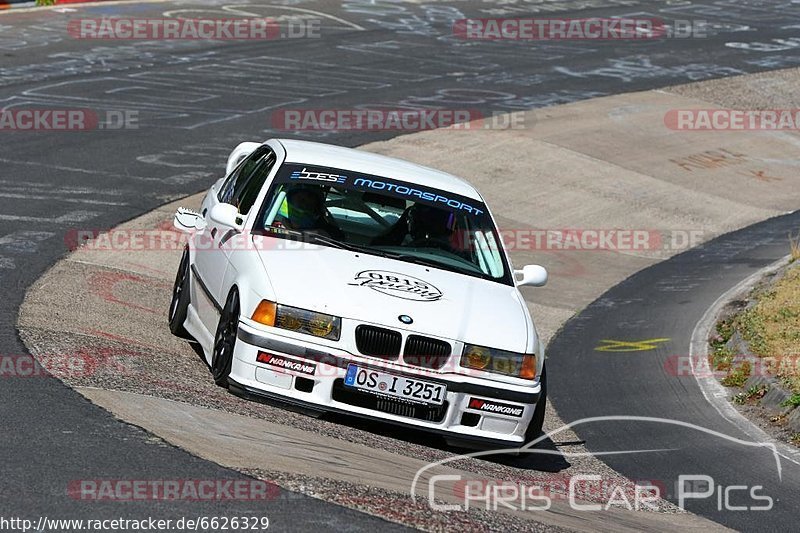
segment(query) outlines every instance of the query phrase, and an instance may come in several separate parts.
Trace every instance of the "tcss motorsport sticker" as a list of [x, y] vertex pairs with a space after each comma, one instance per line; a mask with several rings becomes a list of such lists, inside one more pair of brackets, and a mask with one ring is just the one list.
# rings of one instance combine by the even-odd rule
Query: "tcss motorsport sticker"
[[307, 167], [303, 167], [303, 169], [292, 172], [289, 179], [296, 179], [320, 181], [326, 182], [345, 183], [347, 179], [347, 177], [343, 175], [319, 172], [311, 171], [307, 170]]
[[442, 298], [442, 292], [431, 284], [417, 278], [389, 271], [373, 270], [367, 270], [358, 273], [350, 285], [368, 287], [384, 294], [408, 300], [423, 301], [435, 301]]

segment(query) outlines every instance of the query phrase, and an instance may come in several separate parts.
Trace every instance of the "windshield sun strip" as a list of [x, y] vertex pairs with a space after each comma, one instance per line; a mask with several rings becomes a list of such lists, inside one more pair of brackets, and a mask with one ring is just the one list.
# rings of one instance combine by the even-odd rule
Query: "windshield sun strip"
[[[259, 219], [265, 222], [275, 217], [280, 205], [276, 193], [285, 197], [284, 185], [299, 182], [295, 177], [302, 172], [315, 176], [336, 176], [336, 183], [315, 179], [308, 180], [308, 184], [328, 186], [342, 194], [351, 191], [359, 193], [371, 193], [451, 210], [466, 216], [466, 224], [473, 227], [462, 230], [472, 234], [475, 245], [482, 241], [485, 246], [476, 246], [475, 257], [474, 270], [427, 258], [418, 257], [411, 253], [400, 254], [407, 257], [397, 258], [378, 249], [320, 236], [314, 239], [319, 244], [412, 263], [420, 264], [514, 286], [510, 266], [498, 245], [498, 233], [484, 204], [478, 200], [439, 190], [371, 175], [326, 167], [290, 163], [279, 169], [266, 196]], [[260, 226], [266, 235], [282, 238], [291, 238], [293, 230], [268, 226]], [[374, 183], [390, 184], [392, 191], [374, 190]], [[437, 205], [436, 198], [450, 200], [456, 205]], [[372, 188], [356, 187], [356, 182], [373, 184]], [[488, 220], [488, 226], [482, 229], [478, 220]], [[413, 190], [415, 195], [412, 199], [405, 193], [405, 189]], [[379, 213], [365, 213], [371, 218]], [[491, 239], [487, 239], [483, 232], [491, 234]], [[391, 192], [399, 190], [405, 194]], [[294, 235], [303, 235], [302, 231]]]

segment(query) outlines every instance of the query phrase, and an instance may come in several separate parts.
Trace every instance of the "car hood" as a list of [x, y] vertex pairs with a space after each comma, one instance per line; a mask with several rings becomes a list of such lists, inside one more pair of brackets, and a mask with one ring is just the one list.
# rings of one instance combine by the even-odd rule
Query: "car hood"
[[[525, 351], [529, 336], [526, 307], [515, 287], [417, 264], [329, 247], [315, 246], [301, 250], [282, 250], [269, 247], [255, 246], [279, 303], [404, 330], [519, 352]], [[412, 318], [413, 323], [405, 326], [399, 318], [402, 314]]]

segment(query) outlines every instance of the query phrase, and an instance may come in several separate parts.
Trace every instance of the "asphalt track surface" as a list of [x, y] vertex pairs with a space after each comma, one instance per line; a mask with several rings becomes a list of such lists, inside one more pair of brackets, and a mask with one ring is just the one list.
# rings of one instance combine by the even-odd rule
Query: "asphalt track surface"
[[[737, 530], [790, 530], [797, 519], [797, 495], [800, 490], [800, 465], [781, 458], [782, 476], [770, 449], [749, 446], [704, 432], [700, 427], [751, 443], [752, 439], [724, 420], [704, 397], [693, 375], [678, 375], [676, 357], [688, 357], [691, 332], [719, 296], [754, 272], [787, 255], [786, 235], [800, 226], [800, 210], [728, 234], [644, 270], [615, 286], [567, 323], [549, 345], [549, 363], [554, 402], [561, 417], [570, 421], [593, 417], [618, 415], [675, 419], [698, 427], [681, 427], [666, 423], [623, 420], [581, 423], [574, 428], [591, 452], [665, 449], [669, 451], [603, 457], [604, 462], [630, 479], [656, 480], [664, 486], [671, 501], [677, 501], [678, 475], [703, 475], [712, 477], [717, 489], [710, 498], [687, 500], [686, 509]], [[719, 487], [760, 486], [758, 494], [773, 497], [774, 507], [768, 511], [751, 512], [733, 511], [717, 499]], [[627, 352], [598, 351], [605, 339], [639, 342], [651, 339], [670, 339], [652, 344], [653, 348]], [[760, 506], [766, 502], [754, 500], [747, 491], [731, 491], [729, 506]]]
[[[247, 8], [252, 16], [280, 16], [299, 8], [323, 13], [322, 37], [261, 42], [101, 42], [70, 39], [65, 30], [69, 18], [112, 16], [160, 17], [164, 11], [184, 9], [183, 16], [230, 16], [221, 2], [91, 6], [70, 13], [47, 10], [0, 16], [0, 101], [5, 107], [87, 108], [99, 111], [138, 112], [139, 128], [85, 132], [3, 132], [0, 147], [0, 277], [4, 296], [0, 302], [0, 354], [25, 354], [15, 330], [16, 313], [27, 287], [68, 250], [63, 238], [70, 229], [106, 229], [168, 201], [204, 189], [221, 174], [227, 153], [237, 142], [279, 136], [297, 136], [352, 146], [392, 136], [398, 132], [329, 132], [295, 135], [270, 128], [270, 112], [281, 108], [348, 109], [358, 106], [417, 107], [505, 112], [685, 82], [798, 65], [800, 56], [791, 25], [800, 23], [800, 6], [777, 1], [748, 5], [733, 1], [669, 3], [607, 0], [602, 7], [585, 9], [586, 2], [573, 0], [540, 5], [521, 2], [501, 7], [481, 2], [424, 3], [302, 2]], [[236, 479], [242, 476], [152, 440], [144, 431], [121, 423], [54, 379], [4, 379], [0, 381], [0, 449], [5, 457], [0, 484], [4, 513], [24, 517], [90, 518], [267, 515], [276, 529], [390, 529], [389, 523], [339, 507], [285, 492], [272, 502], [174, 502], [88, 503], [70, 499], [65, 488], [75, 479]], [[724, 432], [734, 431], [711, 414], [691, 382], [665, 379], [651, 359], [687, 346], [686, 335], [713, 296], [781, 252], [777, 242], [750, 248], [723, 244], [735, 236], [716, 241], [719, 253], [709, 257], [697, 250], [656, 266], [617, 287], [573, 321], [553, 343], [552, 399], [566, 421], [601, 412], [681, 414]], [[556, 43], [490, 43], [453, 39], [451, 20], [464, 17], [611, 16], [634, 14], [711, 21], [708, 38], [663, 40], [656, 42]], [[725, 481], [732, 471], [762, 482], [782, 497], [771, 513], [718, 513], [702, 504], [691, 510], [734, 527], [779, 529], [791, 523], [791, 496], [797, 495], [797, 470], [787, 469], [779, 486], [765, 466], [770, 460], [722, 443], [709, 444], [690, 436], [695, 445], [682, 454], [671, 452], [635, 459], [609, 456], [608, 462], [628, 476], [667, 479], [684, 466], [687, 473], [709, 473]], [[679, 434], [673, 430], [621, 431], [611, 424], [580, 430], [592, 449], [654, 448], [651, 436], [662, 435], [662, 448]], [[636, 337], [670, 337], [675, 344], [619, 359], [593, 354], [591, 343], [634, 324]], [[609, 313], [603, 302], [636, 301], [614, 309], [631, 317]], [[758, 232], [773, 226], [782, 239], [786, 232], [781, 222], [768, 222]], [[676, 288], [659, 290], [663, 278]], [[690, 289], [684, 274], [699, 283]], [[725, 255], [733, 247], [741, 255]]]

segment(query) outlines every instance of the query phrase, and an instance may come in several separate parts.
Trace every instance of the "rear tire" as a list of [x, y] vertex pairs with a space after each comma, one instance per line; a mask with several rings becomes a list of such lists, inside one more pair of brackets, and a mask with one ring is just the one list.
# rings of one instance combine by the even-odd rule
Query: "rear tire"
[[184, 323], [187, 317], [188, 307], [190, 303], [189, 284], [190, 278], [189, 255], [188, 245], [184, 250], [173, 287], [172, 299], [170, 305], [168, 317], [169, 327], [172, 334], [182, 338], [190, 338], [189, 334], [185, 328]]
[[229, 295], [220, 317], [215, 337], [211, 368], [214, 382], [221, 387], [228, 388], [228, 378], [232, 369], [233, 354], [237, 338], [239, 318], [239, 299], [238, 292], [234, 287]]

